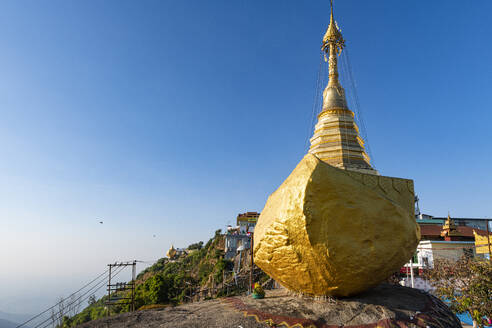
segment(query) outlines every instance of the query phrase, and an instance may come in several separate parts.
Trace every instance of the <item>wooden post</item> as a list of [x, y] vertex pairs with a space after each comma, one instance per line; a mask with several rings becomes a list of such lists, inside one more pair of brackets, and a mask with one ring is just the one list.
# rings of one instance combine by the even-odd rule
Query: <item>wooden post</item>
[[109, 264], [109, 272], [108, 289], [108, 293], [107, 310], [107, 315], [109, 318], [110, 314], [110, 306], [109, 304], [111, 296], [110, 294], [111, 290], [111, 272], [112, 266], [113, 265]]
[[489, 261], [492, 261], [491, 244], [490, 238], [489, 225], [489, 221], [487, 218], [486, 222], [487, 232], [488, 250], [489, 256]]
[[414, 288], [414, 280], [413, 265], [413, 256], [410, 261], [410, 267], [411, 283], [411, 288]]
[[135, 299], [136, 279], [136, 260], [134, 260], [132, 264], [132, 288], [131, 293], [132, 291], [131, 300], [132, 304], [131, 305], [132, 311], [135, 311]]
[[254, 236], [253, 238], [254, 233], [251, 233], [250, 244], [251, 242], [250, 249], [251, 259], [249, 283], [249, 287], [248, 290], [250, 291], [250, 295], [253, 291], [253, 268], [254, 264], [253, 251], [253, 244], [254, 246], [253, 240]]

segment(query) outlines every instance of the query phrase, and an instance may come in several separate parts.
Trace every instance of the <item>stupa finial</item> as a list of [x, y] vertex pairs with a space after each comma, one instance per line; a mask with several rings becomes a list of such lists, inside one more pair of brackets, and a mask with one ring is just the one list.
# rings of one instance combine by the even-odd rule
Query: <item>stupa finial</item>
[[330, 0], [330, 6], [331, 12], [330, 21], [333, 21], [333, 0]]
[[[331, 10], [330, 22], [327, 30], [323, 38], [322, 46], [322, 50], [325, 54], [325, 58], [328, 62], [329, 70], [329, 79], [327, 88], [324, 93], [324, 98], [323, 109], [341, 108], [348, 109], [343, 89], [339, 81], [338, 64], [338, 57], [345, 45], [345, 41], [335, 21], [333, 11], [333, 0], [330, 0]], [[327, 59], [327, 55], [330, 57]]]
[[331, 10], [330, 21], [329, 26], [323, 38], [322, 49], [325, 53], [329, 54], [329, 85], [335, 86], [339, 86], [338, 75], [338, 64], [337, 57], [341, 52], [345, 45], [345, 41], [335, 21], [333, 11], [333, 0], [330, 0]]

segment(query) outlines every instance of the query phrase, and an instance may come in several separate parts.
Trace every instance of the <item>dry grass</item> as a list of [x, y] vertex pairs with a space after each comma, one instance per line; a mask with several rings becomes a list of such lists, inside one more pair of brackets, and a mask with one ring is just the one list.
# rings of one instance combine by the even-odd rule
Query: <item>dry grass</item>
[[145, 305], [139, 308], [138, 311], [151, 310], [159, 309], [163, 309], [172, 306], [168, 304], [152, 304], [150, 305]]

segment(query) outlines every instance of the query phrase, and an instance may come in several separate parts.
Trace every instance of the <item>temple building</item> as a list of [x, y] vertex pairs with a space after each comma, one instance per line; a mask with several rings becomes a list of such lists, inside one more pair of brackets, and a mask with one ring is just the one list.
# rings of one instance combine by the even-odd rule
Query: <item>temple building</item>
[[180, 257], [188, 254], [188, 251], [186, 249], [178, 248], [174, 248], [174, 246], [172, 244], [170, 248], [166, 253], [166, 257], [172, 260], [178, 259]]
[[[458, 227], [463, 226], [469, 227], [482, 230], [487, 230], [487, 220], [492, 221], [492, 219], [474, 218], [463, 218], [453, 217], [453, 221]], [[421, 227], [424, 225], [443, 225], [447, 219], [446, 217], [437, 217], [427, 214], [420, 213], [416, 215], [416, 221]]]
[[240, 229], [240, 233], [243, 234], [253, 233], [260, 213], [256, 212], [245, 212], [247, 213], [242, 213], [238, 214], [237, 219], [237, 225]]
[[248, 250], [250, 248], [251, 240], [251, 235], [254, 231], [260, 213], [256, 212], [247, 212], [238, 214], [236, 221], [238, 226], [234, 227], [229, 226], [225, 235], [225, 259], [232, 259], [236, 255], [238, 251]]
[[442, 238], [443, 236], [445, 241], [449, 241], [460, 240], [462, 236], [462, 234], [458, 231], [457, 226], [454, 221], [454, 220], [451, 219], [449, 213], [447, 219], [442, 227], [442, 230], [440, 235]]
[[344, 88], [340, 85], [338, 70], [338, 58], [345, 45], [345, 41], [335, 22], [333, 15], [333, 6], [331, 6], [331, 14], [329, 26], [323, 39], [322, 50], [329, 55], [328, 61], [329, 65], [329, 81], [323, 93], [323, 104], [322, 109], [318, 116], [318, 121], [315, 127], [314, 134], [310, 140], [310, 147], [309, 152], [315, 155], [320, 159], [329, 164], [338, 168], [372, 174], [379, 174], [376, 170], [371, 167], [370, 163], [370, 159], [365, 150], [363, 141], [359, 134], [359, 129], [354, 120], [355, 114], [348, 107]]
[[[468, 218], [453, 218], [448, 214], [447, 218], [436, 218], [430, 215], [420, 214], [416, 221], [420, 225], [421, 238], [416, 252], [412, 260], [412, 267], [417, 270], [419, 275], [421, 274], [423, 269], [432, 268], [435, 259], [445, 259], [455, 261], [464, 255], [469, 256], [485, 258], [490, 258], [488, 244], [492, 238], [492, 232], [488, 231], [487, 226], [488, 219]], [[409, 265], [407, 263], [401, 272], [405, 272]]]
[[[420, 227], [421, 237], [417, 250], [410, 263], [405, 264], [400, 271], [403, 274], [408, 274], [411, 267], [415, 274], [414, 283], [414, 287], [420, 289], [427, 291], [432, 289], [428, 282], [422, 278], [423, 270], [435, 267], [433, 262], [437, 259], [444, 259], [452, 261], [456, 261], [463, 256], [477, 257], [486, 259], [490, 258], [490, 253], [489, 244], [492, 239], [492, 232], [487, 230], [488, 219], [468, 218], [453, 218], [448, 214], [447, 218], [430, 216], [425, 214], [419, 214], [416, 220]], [[412, 286], [410, 277], [403, 279], [402, 284], [408, 287]]]

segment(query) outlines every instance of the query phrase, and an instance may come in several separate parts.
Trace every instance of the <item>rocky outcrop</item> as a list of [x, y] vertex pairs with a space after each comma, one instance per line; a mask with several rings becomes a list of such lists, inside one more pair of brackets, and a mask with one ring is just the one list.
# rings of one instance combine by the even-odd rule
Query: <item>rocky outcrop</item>
[[288, 289], [308, 295], [326, 295], [347, 296], [356, 294], [378, 284], [400, 268], [413, 254], [420, 238], [419, 228], [413, 214], [413, 182], [409, 180], [372, 175], [339, 169], [325, 163], [312, 154], [307, 154], [284, 182], [268, 199], [255, 228], [254, 243], [254, 262], [264, 271]]
[[394, 285], [382, 284], [355, 297], [343, 298], [315, 298], [294, 296], [285, 290], [269, 291], [263, 300], [255, 300], [249, 297], [235, 298], [230, 298], [229, 302], [233, 307], [249, 316], [255, 317], [259, 322], [267, 322], [274, 326], [284, 324], [291, 327], [295, 326], [325, 328], [372, 328], [401, 327], [414, 328], [418, 327], [427, 328], [460, 328], [461, 324], [457, 318], [444, 303], [432, 296], [415, 289]]
[[250, 296], [234, 297], [198, 302], [155, 310], [149, 310], [123, 314], [101, 319], [80, 325], [79, 328], [93, 328], [104, 327], [121, 328], [125, 327], [146, 328], [214, 327], [219, 328], [241, 327], [245, 328], [276, 327], [288, 326], [292, 327], [341, 328], [386, 328], [390, 327], [425, 328], [458, 328], [462, 326], [446, 305], [434, 297], [411, 288], [384, 284], [355, 297], [338, 299], [331, 298], [325, 299], [294, 296], [285, 289], [268, 291], [264, 300], [255, 300]]

